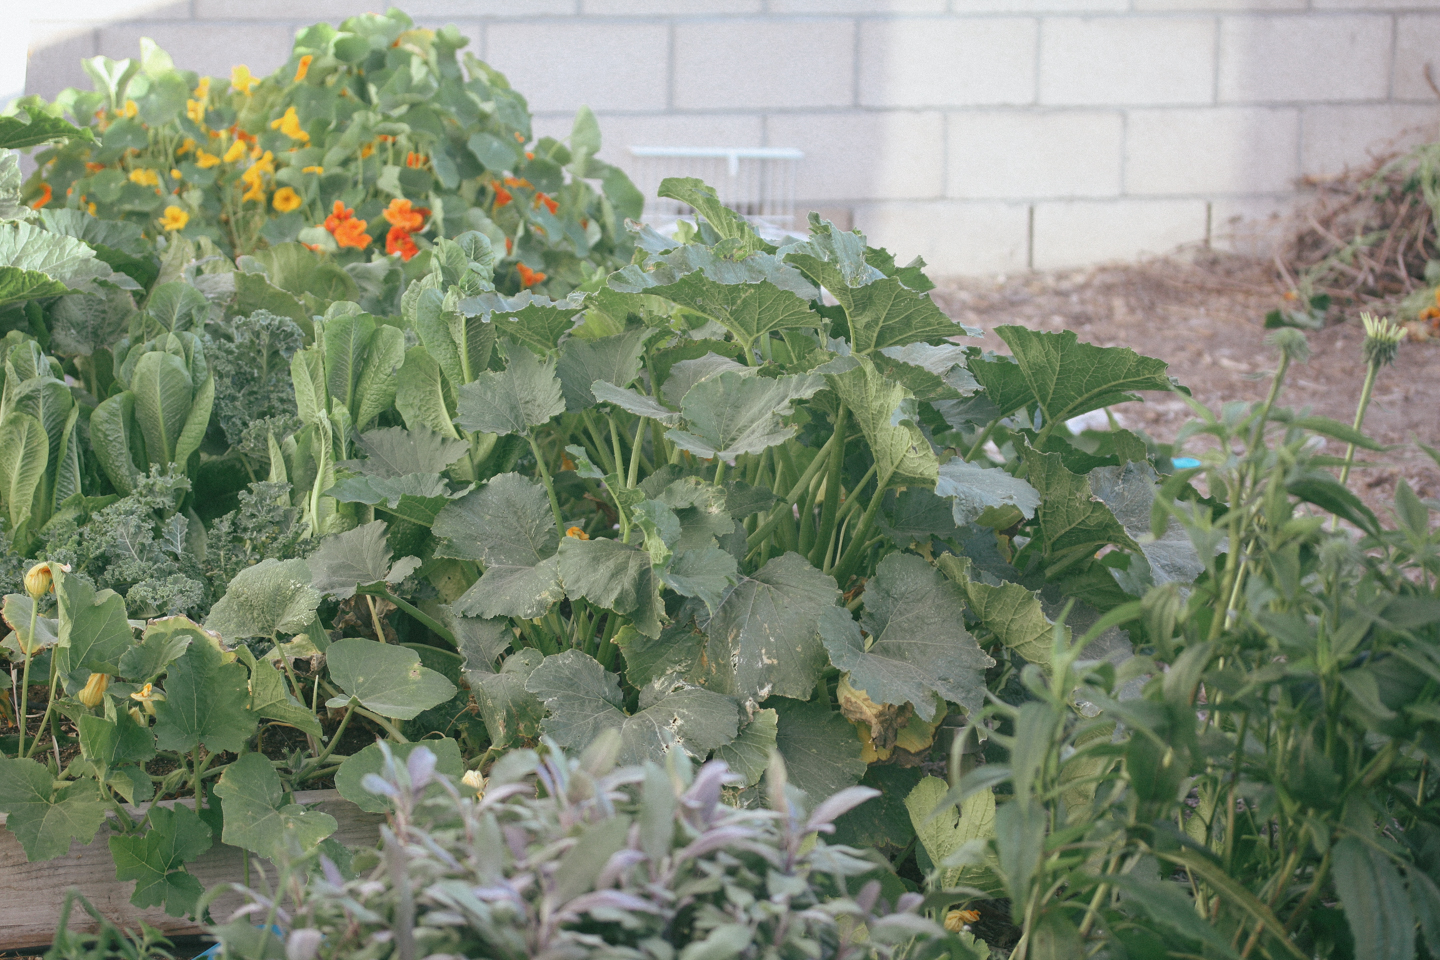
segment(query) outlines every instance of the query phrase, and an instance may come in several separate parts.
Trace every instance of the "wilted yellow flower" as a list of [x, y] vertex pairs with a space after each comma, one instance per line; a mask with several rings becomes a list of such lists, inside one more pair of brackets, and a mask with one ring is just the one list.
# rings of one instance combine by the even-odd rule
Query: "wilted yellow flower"
[[146, 718], [137, 707], [131, 707], [128, 711], [129, 714], [136, 723], [141, 726], [147, 726], [148, 722]]
[[240, 92], [246, 95], [250, 95], [251, 88], [260, 82], [258, 78], [254, 78], [246, 65], [238, 65], [232, 68], [231, 77], [231, 85]]
[[317, 175], [323, 175], [324, 171], [323, 166], [314, 165], [310, 166], [302, 167], [302, 173], [313, 173]]
[[207, 152], [203, 150], [198, 150], [196, 156], [196, 165], [203, 169], [208, 169], [218, 165], [221, 161], [221, 157]]
[[159, 218], [158, 222], [161, 227], [169, 233], [183, 229], [188, 223], [189, 215], [186, 211], [176, 205], [167, 206], [163, 217]]
[[477, 798], [483, 796], [486, 783], [486, 778], [477, 770], [467, 770], [462, 777], [462, 783], [466, 786], [475, 791]]
[[276, 210], [283, 213], [292, 211], [300, 207], [303, 202], [299, 194], [292, 188], [287, 186], [276, 191], [272, 200], [272, 204]]
[[192, 93], [195, 99], [204, 102], [209, 96], [211, 79], [207, 76], [200, 78]]
[[590, 539], [581, 527], [577, 526], [572, 526], [566, 529], [566, 537], [584, 541]]
[[163, 691], [154, 690], [152, 683], [146, 683], [141, 690], [130, 694], [131, 699], [140, 703], [147, 714], [154, 716], [155, 712], [154, 703], [166, 701], [166, 697]]
[[142, 186], [159, 187], [159, 179], [158, 175], [154, 170], [146, 168], [138, 168], [133, 170], [129, 174], [128, 179], [132, 182]]
[[187, 138], [185, 139], [177, 150], [177, 156], [183, 156], [195, 148], [196, 144], [193, 138]]
[[246, 147], [242, 140], [237, 139], [226, 152], [223, 157], [224, 162], [229, 163], [235, 163], [244, 157], [246, 152]]
[[86, 684], [77, 696], [78, 700], [87, 707], [93, 709], [102, 702], [111, 679], [109, 675], [98, 673], [91, 673]]
[[134, 100], [127, 100], [121, 110], [119, 111], [121, 115], [127, 118], [132, 118], [136, 116], [138, 112], [138, 106]]
[[37, 600], [53, 588], [53, 575], [48, 562], [36, 563], [25, 575], [24, 580], [25, 589], [32, 599]]
[[197, 124], [203, 124], [205, 113], [205, 105], [203, 101], [191, 99], [186, 101], [186, 113], [187, 117]]
[[945, 930], [955, 933], [960, 932], [965, 925], [977, 921], [980, 917], [980, 912], [973, 910], [954, 909], [947, 912], [944, 921]]

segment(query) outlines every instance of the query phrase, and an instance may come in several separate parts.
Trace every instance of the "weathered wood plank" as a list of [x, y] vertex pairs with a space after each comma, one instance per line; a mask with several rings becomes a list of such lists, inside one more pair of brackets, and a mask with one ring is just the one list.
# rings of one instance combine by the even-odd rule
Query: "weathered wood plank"
[[[158, 908], [140, 910], [129, 903], [134, 881], [117, 881], [108, 845], [108, 831], [103, 827], [91, 844], [73, 843], [66, 856], [45, 862], [28, 863], [14, 835], [0, 828], [0, 949], [46, 946], [52, 942], [66, 890], [76, 886], [106, 918], [122, 926], [137, 927], [141, 920], [171, 936], [204, 933], [203, 927], [191, 920], [171, 917]], [[298, 803], [311, 804], [335, 817], [339, 826], [334, 838], [347, 846], [375, 845], [384, 816], [364, 813], [332, 790], [301, 792], [294, 797]], [[187, 867], [207, 889], [215, 883], [244, 881], [244, 850], [219, 843], [218, 838], [209, 851]], [[226, 893], [212, 907], [212, 916], [222, 923], [241, 902], [239, 895]], [[77, 909], [71, 913], [72, 929], [92, 930], [95, 926], [89, 915]], [[272, 879], [275, 875], [269, 863], [261, 861]], [[0, 827], [6, 818], [0, 813]]]

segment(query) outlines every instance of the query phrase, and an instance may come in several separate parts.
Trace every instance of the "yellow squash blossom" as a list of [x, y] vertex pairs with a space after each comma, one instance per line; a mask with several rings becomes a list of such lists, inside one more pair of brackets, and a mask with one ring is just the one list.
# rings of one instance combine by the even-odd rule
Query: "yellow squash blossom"
[[77, 699], [85, 706], [92, 709], [102, 702], [111, 679], [109, 675], [98, 673], [91, 673], [84, 688], [77, 694]]
[[138, 168], [133, 170], [129, 174], [128, 179], [132, 182], [142, 186], [159, 187], [159, 177], [155, 171], [147, 168]]
[[483, 797], [484, 792], [487, 780], [478, 770], [467, 770], [462, 777], [462, 783], [467, 787], [475, 791], [477, 798]]
[[193, 138], [185, 138], [181, 145], [177, 150], [177, 156], [183, 156], [188, 153], [196, 147], [196, 144]]
[[26, 573], [24, 579], [24, 586], [31, 598], [37, 600], [53, 588], [53, 574], [47, 561], [33, 565]]
[[208, 98], [210, 90], [210, 77], [206, 76], [200, 78], [192, 93], [195, 99], [203, 102]]
[[138, 106], [134, 100], [127, 100], [120, 111], [121, 115], [127, 118], [134, 118], [138, 112]]
[[304, 143], [309, 143], [310, 137], [301, 126], [295, 108], [292, 104], [279, 119], [271, 121], [270, 128], [279, 130], [291, 139]]
[[590, 539], [583, 529], [578, 526], [572, 526], [566, 529], [566, 537], [583, 541]]
[[243, 158], [246, 152], [246, 148], [243, 141], [237, 139], [224, 154], [223, 159], [226, 163], [234, 163]]
[[276, 210], [283, 213], [292, 211], [300, 207], [303, 202], [299, 194], [291, 187], [283, 187], [274, 194], [272, 204]]
[[302, 173], [313, 173], [317, 175], [323, 175], [324, 171], [323, 166], [314, 165], [310, 166], [302, 167]]
[[294, 82], [299, 82], [305, 79], [309, 68], [314, 59], [313, 55], [306, 54], [300, 58], [296, 74], [294, 78]]
[[250, 95], [251, 88], [261, 81], [257, 78], [253, 77], [247, 65], [238, 65], [232, 68], [231, 77], [231, 85], [238, 91], [246, 95]]
[[208, 169], [217, 165], [222, 161], [219, 156], [207, 152], [202, 149], [197, 151], [196, 160], [196, 165], [203, 169]]
[[152, 683], [146, 683], [140, 691], [130, 693], [131, 699], [140, 703], [147, 714], [154, 717], [155, 711], [154, 703], [166, 701], [166, 697], [163, 691], [154, 690]]
[[166, 232], [174, 232], [182, 229], [188, 224], [189, 214], [180, 207], [172, 205], [167, 207], [163, 217], [159, 218], [159, 224]]

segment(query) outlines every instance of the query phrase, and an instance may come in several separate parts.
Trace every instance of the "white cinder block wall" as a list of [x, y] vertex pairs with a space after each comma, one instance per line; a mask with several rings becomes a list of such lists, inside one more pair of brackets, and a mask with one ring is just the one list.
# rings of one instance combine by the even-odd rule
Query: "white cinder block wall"
[[[1398, 136], [1405, 142], [1440, 136], [1440, 98], [1425, 70], [1440, 84], [1440, 0], [411, 0], [407, 10], [422, 24], [456, 23], [531, 102], [540, 132], [564, 135], [575, 107], [587, 103], [601, 118], [607, 159], [626, 165], [626, 146], [778, 146], [804, 149], [797, 188], [802, 209], [816, 209], [906, 256], [919, 252], [942, 274], [1062, 267], [1166, 251], [1187, 242], [1254, 243], [1264, 232], [1236, 224], [1257, 223], [1294, 199], [1299, 178], [1336, 172]], [[79, 57], [134, 55], [140, 36], [154, 37], [183, 66], [222, 75], [235, 62], [268, 71], [284, 61], [294, 29], [318, 19], [336, 20], [377, 6], [360, 0], [55, 0], [31, 13], [28, 90], [48, 95], [84, 80]]]

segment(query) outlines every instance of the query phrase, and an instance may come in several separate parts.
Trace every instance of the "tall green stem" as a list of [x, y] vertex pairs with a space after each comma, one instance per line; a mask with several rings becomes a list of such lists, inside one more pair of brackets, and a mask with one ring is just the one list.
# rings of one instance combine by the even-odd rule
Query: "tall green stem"
[[533, 436], [528, 431], [525, 435], [537, 463], [537, 469], [547, 493], [556, 527], [562, 537], [565, 533], [564, 526], [561, 512], [554, 486], [543, 454]]
[[842, 401], [836, 414], [833, 434], [836, 441], [830, 452], [824, 503], [815, 541], [809, 553], [810, 563], [818, 566], [830, 549], [836, 526], [836, 515], [839, 508], [845, 453], [847, 408]]
[[[25, 646], [20, 695], [20, 708], [18, 716], [19, 737], [17, 757], [25, 757], [26, 722], [28, 711], [29, 674], [35, 646], [35, 634], [38, 618], [38, 599], [33, 596], [31, 598], [32, 609], [30, 618], [29, 633]], [[37, 742], [40, 735], [37, 731]]]

